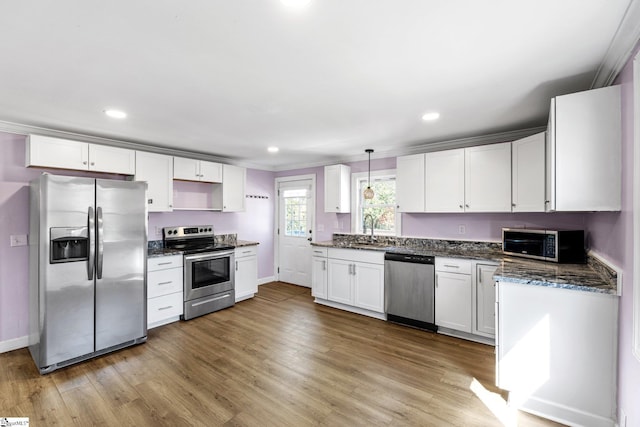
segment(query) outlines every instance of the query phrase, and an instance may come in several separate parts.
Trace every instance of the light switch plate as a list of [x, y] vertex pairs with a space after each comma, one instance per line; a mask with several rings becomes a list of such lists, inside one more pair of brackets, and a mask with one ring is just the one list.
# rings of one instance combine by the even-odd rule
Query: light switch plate
[[464, 225], [459, 225], [458, 228], [458, 233], [461, 234], [465, 234], [466, 232], [466, 226]]
[[11, 247], [22, 246], [26, 246], [28, 243], [28, 239], [26, 234], [21, 234], [23, 235], [11, 235], [10, 238], [10, 245]]

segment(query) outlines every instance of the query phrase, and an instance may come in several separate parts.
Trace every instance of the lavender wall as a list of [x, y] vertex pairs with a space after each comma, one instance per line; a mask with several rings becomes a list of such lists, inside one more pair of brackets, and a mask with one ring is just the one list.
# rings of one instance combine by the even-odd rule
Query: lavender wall
[[[44, 172], [78, 176], [90, 176], [111, 179], [125, 179], [121, 176], [106, 174], [94, 174], [86, 172], [25, 168], [25, 136], [0, 132], [0, 229], [0, 343], [26, 336], [28, 332], [28, 247], [9, 247], [10, 235], [29, 234], [29, 182]], [[214, 223], [217, 233], [237, 233], [240, 239], [258, 241], [258, 278], [267, 278], [273, 276], [273, 228], [274, 214], [273, 173], [254, 170], [247, 170], [247, 194], [268, 196], [268, 199], [247, 198], [246, 203], [247, 211], [239, 213], [230, 213], [191, 211], [178, 211], [170, 213], [151, 213], [149, 220], [149, 239], [155, 239], [155, 228], [167, 225], [183, 225], [206, 223]]]
[[[593, 249], [621, 268], [623, 272], [622, 295], [619, 308], [618, 383], [618, 407], [627, 413], [627, 426], [640, 426], [640, 406], [638, 402], [640, 395], [640, 363], [632, 353], [633, 303], [633, 155], [634, 146], [633, 62], [629, 60], [615, 82], [622, 85], [622, 129], [623, 143], [622, 156], [623, 160], [622, 171], [623, 175], [622, 184], [622, 211], [618, 213], [592, 213], [587, 218], [587, 226], [591, 232]], [[639, 43], [632, 58], [640, 51]], [[635, 112], [636, 117], [640, 112]]]

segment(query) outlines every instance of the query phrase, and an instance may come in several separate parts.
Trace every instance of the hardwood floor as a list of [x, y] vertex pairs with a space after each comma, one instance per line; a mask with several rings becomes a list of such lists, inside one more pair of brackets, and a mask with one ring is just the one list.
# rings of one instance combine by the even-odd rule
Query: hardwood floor
[[[494, 386], [494, 351], [492, 347], [404, 327], [314, 304], [309, 290], [281, 282], [260, 286], [258, 295], [231, 308], [185, 322], [178, 322], [150, 330], [147, 343], [40, 376], [26, 348], [0, 355], [0, 417], [30, 417], [31, 426], [71, 425], [140, 426], [300, 426], [314, 425], [499, 426], [503, 425], [478, 396], [504, 410], [504, 402]], [[523, 413], [517, 413], [517, 424], [523, 426], [551, 426], [557, 424]]]

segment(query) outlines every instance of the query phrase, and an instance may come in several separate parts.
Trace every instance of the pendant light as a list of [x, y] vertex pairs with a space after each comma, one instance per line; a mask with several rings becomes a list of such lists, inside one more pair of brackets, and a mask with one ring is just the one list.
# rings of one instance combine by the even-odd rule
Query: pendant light
[[363, 193], [364, 199], [368, 200], [373, 199], [375, 194], [374, 193], [373, 189], [371, 189], [370, 184], [370, 176], [371, 168], [370, 164], [371, 158], [371, 153], [375, 151], [372, 149], [366, 149], [365, 152], [368, 153], [369, 160], [368, 161], [368, 186], [364, 191]]

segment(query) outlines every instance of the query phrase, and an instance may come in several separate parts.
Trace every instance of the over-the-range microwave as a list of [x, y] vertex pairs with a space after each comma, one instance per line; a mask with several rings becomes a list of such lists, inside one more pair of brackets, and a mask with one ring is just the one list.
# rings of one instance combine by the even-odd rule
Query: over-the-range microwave
[[585, 253], [584, 230], [547, 230], [502, 228], [502, 250], [506, 254], [540, 260], [561, 263], [585, 263]]

